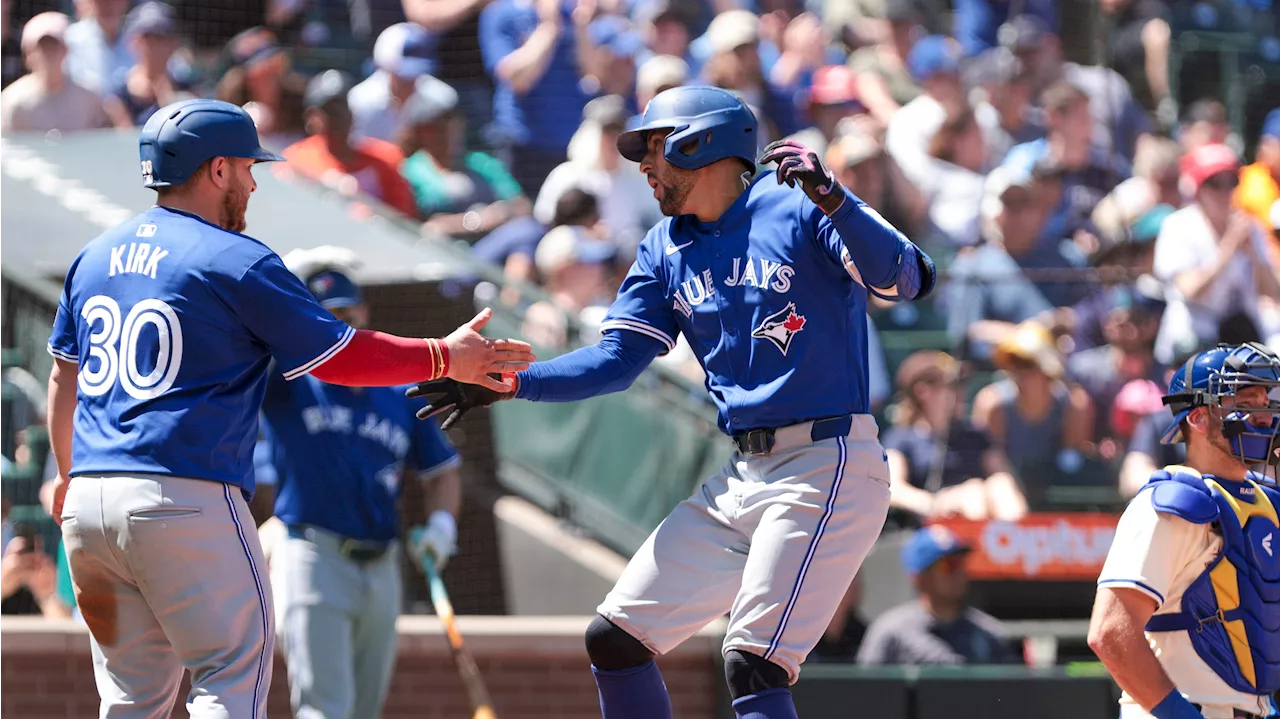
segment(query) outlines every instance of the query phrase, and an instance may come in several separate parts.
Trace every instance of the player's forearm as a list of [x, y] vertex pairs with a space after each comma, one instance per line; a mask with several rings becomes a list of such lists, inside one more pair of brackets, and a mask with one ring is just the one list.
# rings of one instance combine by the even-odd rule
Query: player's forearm
[[872, 287], [890, 292], [905, 299], [922, 299], [932, 291], [935, 272], [930, 258], [862, 201], [844, 188], [840, 188], [846, 195], [845, 201], [829, 218], [863, 280]]
[[50, 376], [48, 388], [47, 419], [51, 451], [53, 452], [59, 475], [67, 478], [72, 467], [72, 440], [74, 432], [74, 417], [77, 401], [78, 366], [74, 363], [55, 358]]
[[412, 383], [445, 376], [448, 368], [449, 357], [443, 341], [434, 339], [406, 338], [368, 330], [359, 330], [342, 350], [311, 372], [314, 377], [328, 383], [349, 386], [390, 386]]
[[1149, 711], [1167, 697], [1175, 687], [1149, 646], [1143, 629], [1154, 610], [1154, 601], [1132, 589], [1099, 587], [1088, 633], [1088, 644], [1104, 665], [1118, 685], [1136, 702]]
[[445, 470], [431, 480], [432, 484], [427, 495], [426, 508], [428, 518], [438, 511], [443, 511], [455, 518], [459, 516], [463, 498], [462, 485], [459, 471], [455, 468]]
[[551, 402], [570, 402], [623, 390], [630, 386], [644, 369], [657, 357], [664, 345], [659, 341], [638, 333], [625, 330], [615, 330], [606, 333], [599, 343], [578, 349], [551, 360], [537, 363], [518, 373], [519, 385], [516, 396], [522, 399]]

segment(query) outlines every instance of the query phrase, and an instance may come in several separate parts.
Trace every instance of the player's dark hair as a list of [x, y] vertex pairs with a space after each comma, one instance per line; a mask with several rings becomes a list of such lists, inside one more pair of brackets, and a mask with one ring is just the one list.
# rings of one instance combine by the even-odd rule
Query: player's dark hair
[[188, 179], [181, 183], [165, 187], [156, 188], [157, 196], [158, 201], [166, 198], [179, 196], [187, 194], [199, 179], [207, 174], [209, 167], [215, 158], [211, 158], [201, 163], [191, 175]]

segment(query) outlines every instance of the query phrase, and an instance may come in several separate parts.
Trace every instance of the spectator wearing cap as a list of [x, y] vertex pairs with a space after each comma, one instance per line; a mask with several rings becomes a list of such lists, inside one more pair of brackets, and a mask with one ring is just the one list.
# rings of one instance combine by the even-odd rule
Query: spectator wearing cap
[[846, 123], [826, 151], [826, 164], [843, 185], [874, 209], [892, 225], [910, 237], [918, 237], [925, 224], [927, 206], [918, 188], [907, 180], [893, 159], [886, 154], [878, 132], [878, 124], [873, 121]]
[[417, 87], [425, 85], [443, 85], [444, 83], [430, 75], [435, 71], [434, 40], [427, 30], [413, 23], [405, 22], [392, 25], [381, 33], [374, 44], [373, 55], [374, 73], [351, 89], [348, 99], [353, 118], [353, 132], [356, 137], [368, 137], [389, 142], [394, 141], [403, 122], [402, 114], [404, 106]]
[[495, 82], [490, 143], [500, 149], [500, 154], [529, 197], [536, 197], [547, 174], [566, 159], [568, 146], [588, 97], [581, 86], [577, 60], [578, 44], [570, 23], [569, 6], [560, 0], [537, 0], [531, 3], [520, 0], [496, 0], [482, 10], [480, 18], [480, 45], [486, 69]]
[[129, 0], [75, 0], [77, 20], [68, 27], [65, 34], [67, 49], [65, 69], [69, 77], [78, 84], [100, 94], [110, 91], [113, 79], [133, 65], [134, 59], [124, 32], [124, 21], [130, 5]]
[[737, 94], [761, 116], [770, 131], [765, 134], [771, 137], [785, 136], [798, 129], [793, 97], [784, 90], [773, 85], [767, 75], [761, 57], [760, 18], [746, 10], [730, 10], [718, 14], [711, 22], [704, 37], [709, 54], [701, 72], [703, 81], [710, 85], [723, 88]]
[[[632, 14], [632, 20], [644, 41], [645, 47], [652, 56], [670, 56], [684, 61], [686, 77], [690, 74], [690, 45], [692, 37], [692, 27], [696, 19], [688, 3], [677, 0], [644, 0], [635, 4]], [[642, 65], [648, 59], [641, 58]]]
[[290, 58], [272, 30], [259, 26], [244, 30], [231, 39], [223, 49], [222, 60], [227, 68], [214, 89], [215, 98], [243, 107], [254, 120], [260, 135], [268, 146], [283, 147], [293, 143], [305, 136], [303, 121], [307, 80], [292, 69]]
[[1053, 477], [1074, 474], [1081, 469], [1086, 455], [1092, 452], [1095, 411], [1088, 392], [1064, 379], [1063, 359], [1053, 336], [1045, 326], [1034, 320], [1021, 324], [998, 344], [992, 358], [996, 367], [1004, 371], [1006, 376], [979, 390], [973, 401], [972, 420], [975, 426], [986, 431], [1008, 459], [1015, 476], [1020, 480], [1033, 506]]
[[314, 77], [308, 84], [305, 96], [305, 127], [309, 137], [286, 148], [282, 154], [289, 163], [288, 168], [347, 195], [364, 193], [410, 217], [419, 216], [412, 190], [398, 169], [403, 158], [398, 148], [389, 143], [371, 138], [351, 139], [352, 118], [346, 96], [354, 83], [347, 73], [337, 70], [328, 70]]
[[1040, 113], [1034, 111], [1032, 100], [1032, 76], [1028, 68], [1008, 48], [996, 47], [983, 52], [969, 61], [964, 70], [965, 84], [973, 89], [974, 103], [976, 108], [989, 108], [998, 119], [999, 132], [992, 135], [991, 158], [1003, 158], [1011, 147], [1044, 137], [1044, 128]]
[[1169, 72], [1170, 50], [1172, 32], [1169, 24], [1170, 8], [1166, 0], [1101, 0], [1100, 7], [1111, 28], [1106, 41], [1106, 65], [1115, 69], [1127, 80], [1144, 106], [1156, 112], [1163, 125], [1170, 128], [1176, 119], [1176, 107], [1172, 98]]
[[687, 84], [690, 78], [690, 69], [686, 61], [677, 56], [667, 55], [654, 55], [648, 59], [638, 68], [636, 82], [636, 107], [643, 110], [651, 99], [662, 91]]
[[573, 17], [578, 30], [581, 34], [579, 41], [581, 48], [584, 73], [583, 81], [589, 93], [595, 95], [614, 95], [624, 98], [629, 110], [634, 113], [637, 109], [635, 105], [637, 69], [637, 59], [644, 51], [643, 40], [625, 17], [606, 15], [587, 22], [586, 12], [575, 12]]
[[807, 120], [811, 125], [793, 134], [792, 139], [812, 149], [821, 156], [825, 153], [830, 142], [836, 138], [842, 121], [849, 117], [866, 114], [866, 109], [859, 100], [856, 88], [856, 75], [844, 65], [827, 65], [813, 73], [812, 82], [806, 94]]
[[1220, 144], [1231, 145], [1233, 139], [1226, 106], [1215, 98], [1205, 97], [1190, 103], [1186, 108], [1177, 130], [1177, 137], [1186, 153], [1208, 144]]
[[1268, 113], [1263, 123], [1256, 151], [1255, 162], [1242, 168], [1240, 172], [1240, 182], [1235, 195], [1235, 204], [1257, 219], [1263, 227], [1270, 230], [1274, 248], [1280, 246], [1280, 106]]
[[516, 216], [528, 214], [529, 204], [519, 185], [498, 158], [484, 153], [465, 151], [463, 121], [456, 91], [442, 82], [421, 84], [406, 101], [401, 112], [402, 122], [398, 143], [404, 158], [399, 170], [412, 188], [418, 211], [433, 231], [451, 237], [482, 236]]
[[902, 549], [902, 564], [917, 593], [917, 598], [882, 614], [870, 624], [858, 654], [858, 664], [864, 666], [992, 664], [1016, 663], [1019, 657], [1009, 648], [1000, 621], [966, 604], [969, 577], [965, 567], [966, 557], [973, 549], [947, 528], [935, 525], [919, 529], [912, 534]]
[[596, 237], [589, 228], [571, 225], [561, 225], [550, 230], [538, 244], [534, 257], [536, 269], [550, 298], [550, 302], [538, 302], [528, 308], [521, 333], [537, 346], [562, 347], [567, 339], [566, 316], [595, 318], [597, 324], [604, 314], [595, 310], [607, 308], [612, 298], [608, 281], [612, 263], [617, 253], [614, 244]]
[[1136, 282], [1111, 286], [1100, 293], [1108, 306], [1102, 328], [1105, 344], [1073, 353], [1067, 360], [1067, 375], [1091, 397], [1095, 412], [1094, 424], [1098, 436], [1112, 439], [1099, 442], [1099, 452], [1105, 460], [1117, 459], [1122, 448], [1113, 439], [1126, 437], [1133, 429], [1119, 427], [1113, 421], [1115, 408], [1122, 389], [1135, 380], [1149, 381], [1158, 386], [1164, 375], [1164, 368], [1154, 360], [1154, 343], [1164, 305], [1163, 297], [1150, 297]]
[[548, 175], [535, 202], [534, 215], [541, 223], [550, 224], [559, 199], [571, 188], [579, 188], [596, 194], [600, 201], [600, 215], [611, 239], [621, 247], [636, 247], [650, 227], [662, 218], [658, 204], [653, 198], [644, 175], [618, 152], [616, 141], [630, 116], [624, 100], [617, 96], [605, 96], [591, 100], [585, 107], [581, 124], [575, 133], [568, 150], [569, 160], [558, 166]]
[[178, 76], [170, 70], [170, 61], [178, 47], [179, 40], [176, 30], [174, 11], [166, 4], [149, 0], [134, 8], [126, 18], [124, 35], [137, 59], [136, 63], [123, 74], [113, 79], [110, 90], [104, 97], [104, 107], [115, 125], [120, 128], [142, 126], [155, 111], [180, 99], [196, 95], [194, 84], [189, 76]]
[[1259, 297], [1280, 300], [1280, 282], [1268, 256], [1269, 238], [1254, 217], [1232, 205], [1232, 194], [1238, 183], [1239, 162], [1234, 151], [1222, 144], [1204, 145], [1182, 157], [1183, 188], [1194, 196], [1192, 203], [1169, 216], [1163, 225], [1155, 246], [1154, 274], [1165, 286], [1167, 306], [1156, 343], [1156, 358], [1165, 362], [1191, 349], [1220, 342], [1239, 343], [1269, 338], [1275, 332], [1274, 321], [1259, 311]]
[[1134, 161], [1133, 176], [1121, 182], [1097, 204], [1090, 216], [1103, 246], [1124, 242], [1135, 223], [1150, 211], [1161, 205], [1176, 209], [1183, 204], [1179, 181], [1179, 163], [1182, 153], [1180, 146], [1175, 141], [1165, 138], [1152, 138], [1139, 147]]
[[1090, 99], [1089, 108], [1093, 123], [1091, 141], [1106, 155], [1116, 154], [1131, 164], [1140, 138], [1153, 132], [1154, 127], [1150, 117], [1133, 96], [1130, 87], [1121, 75], [1109, 68], [1065, 62], [1060, 39], [1043, 20], [1032, 15], [1019, 15], [1002, 25], [998, 33], [1001, 45], [1012, 51], [1028, 70], [1032, 79], [1032, 97], [1039, 103], [1045, 89], [1058, 80], [1065, 80], [1084, 91]]
[[955, 517], [978, 521], [993, 518], [1015, 522], [1027, 513], [1027, 503], [1002, 454], [986, 434], [961, 415], [963, 407], [958, 363], [948, 354], [932, 350], [919, 350], [908, 357], [897, 369], [896, 384], [898, 393], [892, 423], [883, 440], [889, 467], [891, 496], [890, 506], [908, 516], [907, 524], [917, 525], [925, 519]]
[[920, 88], [908, 70], [907, 58], [916, 41], [923, 18], [915, 0], [885, 0], [885, 14], [888, 30], [887, 36], [881, 42], [856, 50], [850, 57], [847, 64], [858, 78], [857, 87], [859, 98], [877, 120], [887, 126], [898, 110], [920, 96]]
[[45, 12], [32, 17], [23, 28], [21, 45], [30, 73], [16, 80], [0, 93], [0, 128], [9, 131], [52, 131], [69, 132], [106, 127], [110, 122], [96, 93], [81, 86], [68, 77], [63, 68], [68, 49], [64, 39], [69, 23], [67, 16], [56, 12]]

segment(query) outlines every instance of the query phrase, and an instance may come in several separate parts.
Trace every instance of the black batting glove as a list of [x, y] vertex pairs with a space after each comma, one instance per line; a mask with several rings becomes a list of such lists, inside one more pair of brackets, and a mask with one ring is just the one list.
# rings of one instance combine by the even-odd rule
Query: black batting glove
[[799, 186], [812, 201], [829, 216], [835, 213], [844, 202], [845, 194], [842, 187], [822, 162], [815, 151], [799, 143], [789, 140], [778, 140], [767, 146], [759, 164], [778, 163], [776, 175], [779, 184], [785, 183], [791, 187]]
[[441, 429], [448, 430], [468, 411], [477, 407], [487, 407], [496, 402], [511, 399], [515, 396], [515, 379], [513, 374], [503, 375], [490, 373], [490, 377], [499, 380], [510, 380], [512, 390], [505, 392], [499, 392], [477, 385], [462, 383], [452, 379], [443, 378], [419, 383], [406, 391], [406, 396], [412, 398], [421, 397], [426, 399], [429, 404], [415, 412], [417, 417], [424, 420], [441, 413], [448, 413], [441, 425]]

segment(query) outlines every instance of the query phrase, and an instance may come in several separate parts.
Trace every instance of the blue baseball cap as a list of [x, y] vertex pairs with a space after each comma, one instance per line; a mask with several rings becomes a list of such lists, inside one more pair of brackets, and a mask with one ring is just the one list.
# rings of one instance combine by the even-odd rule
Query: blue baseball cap
[[948, 528], [938, 525], [930, 525], [922, 528], [914, 532], [902, 549], [901, 556], [903, 566], [907, 573], [913, 577], [918, 575], [945, 557], [971, 552], [973, 548], [960, 540], [958, 536]]
[[1262, 138], [1280, 139], [1280, 107], [1277, 107], [1268, 113], [1265, 118], [1263, 124], [1260, 134]]
[[412, 80], [424, 75], [432, 74], [436, 69], [435, 53], [438, 39], [422, 26], [407, 21], [388, 26], [378, 37], [375, 43], [372, 55], [375, 66], [406, 80]]
[[169, 4], [159, 2], [149, 1], [136, 6], [125, 18], [123, 34], [127, 37], [146, 36], [160, 36], [169, 37], [174, 35], [176, 31], [176, 23], [174, 10]]
[[604, 16], [593, 21], [588, 25], [587, 34], [592, 45], [604, 48], [616, 57], [625, 58], [634, 58], [644, 47], [644, 43], [641, 37], [631, 28], [630, 24], [625, 18], [617, 16]]
[[320, 304], [327, 309], [344, 308], [362, 304], [363, 300], [358, 286], [346, 275], [340, 271], [329, 269], [311, 276], [305, 284]]
[[960, 72], [962, 51], [958, 43], [949, 37], [941, 35], [930, 35], [921, 39], [914, 44], [908, 54], [907, 67], [910, 75], [917, 83], [945, 73], [956, 74]]

